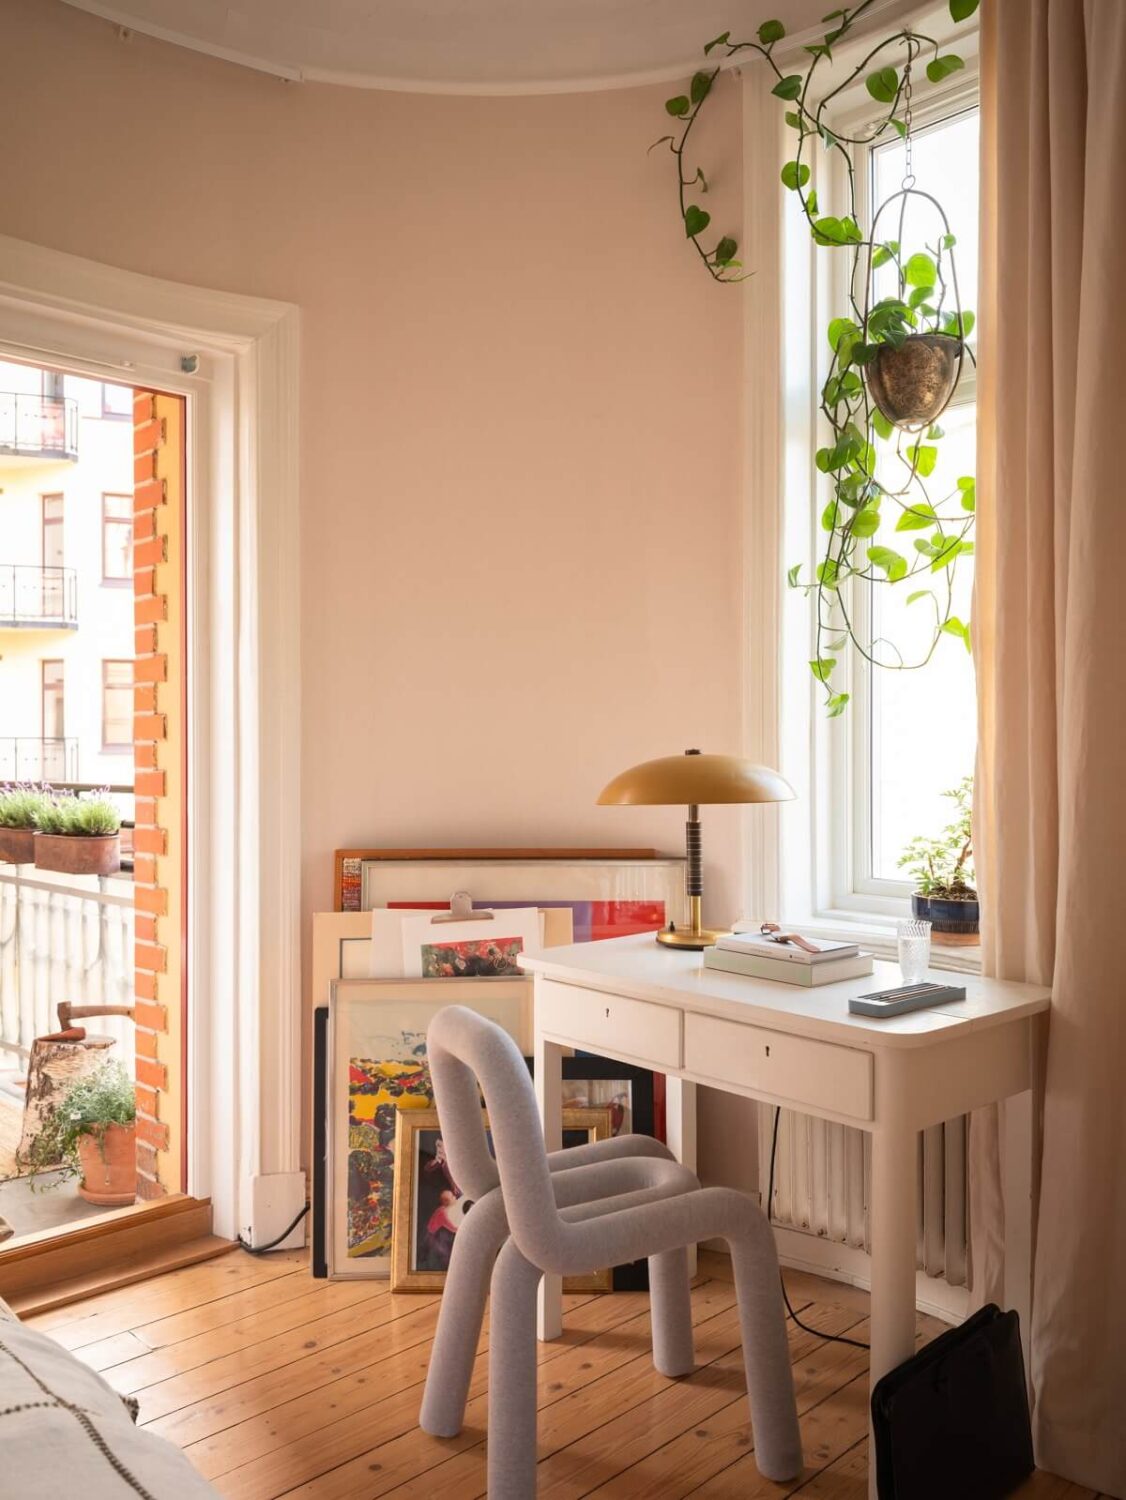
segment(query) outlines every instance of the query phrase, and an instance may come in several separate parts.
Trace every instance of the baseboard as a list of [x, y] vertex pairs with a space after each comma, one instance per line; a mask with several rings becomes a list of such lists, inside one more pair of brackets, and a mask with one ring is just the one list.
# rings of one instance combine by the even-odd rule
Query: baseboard
[[87, 1220], [66, 1231], [49, 1231], [21, 1239], [18, 1244], [0, 1250], [0, 1295], [20, 1316], [46, 1310], [228, 1252], [235, 1244], [212, 1235], [212, 1203], [183, 1195], [172, 1196]]

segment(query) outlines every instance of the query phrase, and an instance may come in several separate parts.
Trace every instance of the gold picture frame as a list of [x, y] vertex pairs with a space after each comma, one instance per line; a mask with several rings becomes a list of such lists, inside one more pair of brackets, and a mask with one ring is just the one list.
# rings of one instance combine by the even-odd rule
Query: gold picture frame
[[[431, 1251], [438, 1259], [448, 1256], [461, 1212], [449, 1214], [460, 1194], [441, 1156], [438, 1112], [434, 1109], [400, 1108], [397, 1113], [391, 1263], [391, 1291], [397, 1293], [435, 1293], [443, 1290], [447, 1270], [433, 1266], [419, 1266], [419, 1248], [425, 1233], [432, 1242]], [[612, 1119], [609, 1107], [583, 1107], [563, 1110], [564, 1144], [580, 1144], [567, 1139], [569, 1133], [584, 1135], [586, 1141], [608, 1139], [612, 1132]], [[614, 1288], [612, 1267], [591, 1274], [565, 1278], [564, 1290], [570, 1293], [609, 1292]], [[427, 1218], [427, 1230], [421, 1229], [423, 1215]], [[420, 1160], [424, 1153], [430, 1158], [426, 1165]]]

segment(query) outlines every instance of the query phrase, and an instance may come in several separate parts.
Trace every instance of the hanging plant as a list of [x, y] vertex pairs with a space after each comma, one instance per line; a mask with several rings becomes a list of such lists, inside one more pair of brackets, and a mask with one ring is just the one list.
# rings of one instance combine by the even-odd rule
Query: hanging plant
[[[844, 711], [850, 695], [834, 685], [834, 675], [849, 641], [871, 665], [896, 670], [915, 670], [929, 662], [943, 635], [953, 635], [970, 650], [970, 626], [954, 613], [954, 583], [959, 559], [973, 553], [974, 476], [962, 475], [948, 493], [937, 494], [934, 479], [943, 432], [937, 421], [956, 388], [975, 315], [961, 307], [953, 258], [955, 238], [937, 201], [916, 189], [911, 171], [911, 89], [925, 55], [925, 78], [936, 85], [964, 66], [963, 59], [910, 27], [882, 37], [842, 80], [817, 91], [834, 51], [875, 1], [864, 0], [856, 7], [831, 12], [821, 41], [804, 49], [809, 59], [801, 71], [784, 72], [773, 55], [786, 30], [777, 19], [761, 24], [754, 39], [734, 42], [727, 31], [707, 44], [704, 56], [758, 53], [771, 69], [796, 149], [781, 171], [783, 185], [797, 195], [816, 246], [849, 256], [848, 299], [826, 329], [832, 357], [818, 402], [828, 428], [827, 442], [816, 451], [816, 466], [831, 482], [832, 495], [820, 518], [825, 542], [811, 578], [800, 563], [788, 569], [788, 584], [816, 599], [816, 643], [810, 666], [832, 717]], [[706, 175], [687, 163], [686, 147], [720, 69], [714, 65], [695, 74], [688, 93], [666, 100], [666, 111], [680, 127], [653, 144], [667, 146], [676, 162], [679, 209], [685, 234], [713, 279], [727, 284], [745, 279], [735, 237], [723, 235], [709, 248], [704, 239], [712, 217], [696, 200], [708, 192]], [[859, 626], [844, 587], [849, 580], [906, 589], [908, 603], [933, 610], [933, 627], [925, 648], [908, 661], [893, 642]], [[906, 142], [907, 169], [902, 190], [878, 210], [867, 239], [859, 227], [852, 149], [894, 134]], [[871, 128], [856, 137], [840, 134], [825, 122], [834, 100], [861, 78], [882, 113]], [[809, 159], [817, 145], [843, 160], [846, 201], [827, 213], [818, 200]], [[909, 200], [927, 200], [937, 212], [935, 237], [912, 247], [903, 242]], [[875, 274], [886, 267], [897, 283], [894, 294], [870, 300]], [[949, 0], [950, 15], [958, 23], [973, 15], [979, 0]], [[879, 228], [893, 202], [899, 206], [898, 234], [881, 238]]]

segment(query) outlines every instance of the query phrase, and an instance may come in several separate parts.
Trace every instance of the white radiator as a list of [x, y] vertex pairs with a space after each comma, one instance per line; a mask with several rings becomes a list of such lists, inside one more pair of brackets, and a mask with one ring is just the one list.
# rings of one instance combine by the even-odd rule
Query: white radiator
[[[869, 1247], [870, 1138], [865, 1131], [782, 1110], [774, 1177], [773, 1220], [777, 1225], [866, 1251]], [[954, 1288], [967, 1284], [967, 1123], [964, 1116], [920, 1133], [919, 1164], [918, 1268], [928, 1275], [943, 1278]], [[774, 1107], [759, 1105], [759, 1178], [764, 1196], [769, 1178]]]

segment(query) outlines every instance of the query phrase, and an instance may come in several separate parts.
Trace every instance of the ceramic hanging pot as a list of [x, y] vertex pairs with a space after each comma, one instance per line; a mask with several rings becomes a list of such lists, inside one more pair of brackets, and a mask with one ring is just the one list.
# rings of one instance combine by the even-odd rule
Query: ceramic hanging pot
[[865, 368], [869, 392], [875, 405], [892, 425], [907, 427], [928, 426], [936, 421], [951, 400], [959, 379], [964, 351], [963, 340], [947, 333], [910, 334], [901, 346], [882, 344]]

